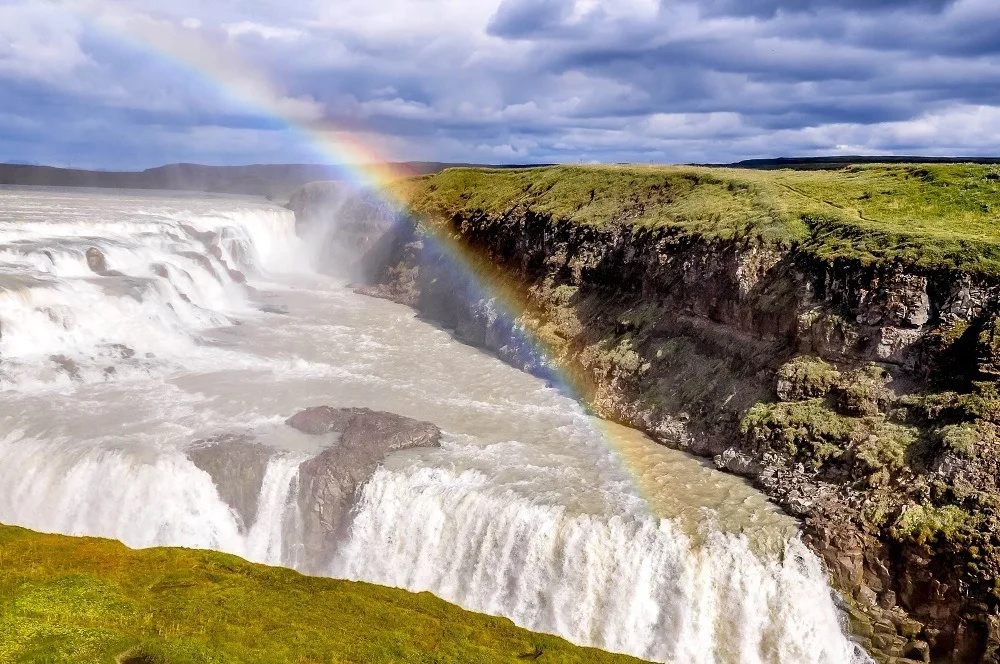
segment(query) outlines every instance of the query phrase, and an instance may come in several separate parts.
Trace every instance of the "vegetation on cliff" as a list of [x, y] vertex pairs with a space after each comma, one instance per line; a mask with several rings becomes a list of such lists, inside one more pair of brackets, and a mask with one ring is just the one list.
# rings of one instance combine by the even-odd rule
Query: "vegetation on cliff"
[[838, 170], [802, 171], [785, 170], [763, 171], [685, 166], [567, 166], [506, 170], [455, 168], [435, 175], [398, 182], [398, 193], [418, 212], [436, 220], [482, 213], [498, 218], [521, 209], [556, 220], [598, 226], [621, 223], [644, 227], [667, 227], [681, 234], [713, 239], [752, 237], [784, 245], [796, 245], [823, 259], [849, 258], [865, 263], [894, 261], [921, 266], [1000, 274], [1000, 166], [971, 164], [852, 165]]
[[538, 660], [549, 662], [636, 662], [632, 658], [574, 646], [561, 639], [516, 628], [509, 620], [472, 613], [431, 596], [360, 583], [302, 576], [294, 571], [252, 564], [232, 556], [211, 552], [180, 549], [131, 550], [114, 541], [40, 534], [0, 525], [0, 662], [118, 662], [122, 664], [153, 664], [157, 662], [514, 662]]

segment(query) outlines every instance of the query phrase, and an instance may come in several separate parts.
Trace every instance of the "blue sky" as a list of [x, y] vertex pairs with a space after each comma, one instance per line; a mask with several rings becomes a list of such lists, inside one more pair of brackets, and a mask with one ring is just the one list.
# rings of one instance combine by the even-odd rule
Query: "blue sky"
[[[324, 158], [301, 133], [262, 109], [280, 107], [286, 117], [349, 132], [390, 159], [489, 162], [719, 162], [784, 155], [855, 154], [1000, 155], [1000, 7], [995, 0], [797, 0], [171, 0], [0, 0], [0, 160], [96, 168], [141, 168], [177, 161], [223, 164], [320, 161]], [[266, 87], [266, 103], [234, 79], [253, 79], [252, 90]], [[219, 69], [234, 75], [215, 78], [198, 69]]]

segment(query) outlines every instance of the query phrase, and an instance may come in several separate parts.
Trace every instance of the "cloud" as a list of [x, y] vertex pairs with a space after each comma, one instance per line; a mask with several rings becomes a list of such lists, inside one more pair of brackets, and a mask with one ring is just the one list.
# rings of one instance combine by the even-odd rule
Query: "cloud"
[[224, 25], [223, 27], [231, 38], [237, 38], [249, 35], [268, 40], [295, 40], [303, 36], [304, 33], [300, 30], [292, 28], [268, 25], [257, 23], [250, 21], [242, 21], [242, 22]]
[[0, 150], [3, 159], [71, 161], [106, 167], [153, 165], [169, 160], [250, 162], [319, 158], [295, 125], [314, 131], [351, 132], [391, 158], [469, 161], [723, 161], [762, 156], [845, 152], [1000, 154], [1000, 17], [993, 0], [674, 0], [405, 0], [317, 2], [310, 0], [245, 0], [239, 3], [206, 3], [199, 0], [8, 0], [0, 9]]

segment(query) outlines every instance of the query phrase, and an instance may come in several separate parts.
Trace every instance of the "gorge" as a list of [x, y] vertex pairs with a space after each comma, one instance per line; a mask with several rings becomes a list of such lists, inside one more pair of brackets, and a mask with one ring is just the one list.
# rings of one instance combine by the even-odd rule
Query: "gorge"
[[[626, 427], [599, 419], [551, 382], [503, 363], [401, 305], [355, 293], [348, 281], [381, 272], [332, 250], [331, 237], [368, 251], [376, 269], [406, 262], [400, 251], [419, 262], [418, 302], [439, 302], [443, 308], [430, 313], [468, 340], [477, 341], [464, 286], [434, 271], [403, 232], [382, 236], [326, 218], [328, 229], [315, 235], [288, 210], [256, 199], [196, 194], [0, 189], [0, 213], [8, 220], [0, 232], [0, 422], [0, 522], [40, 531], [115, 538], [132, 547], [177, 546], [221, 551], [318, 575], [430, 591], [467, 609], [510, 618], [519, 626], [659, 662], [869, 662], [846, 628], [850, 609], [830, 589], [822, 562], [799, 537], [799, 525], [743, 480]], [[630, 422], [600, 405], [613, 393], [594, 401], [599, 412]], [[387, 228], [381, 207], [373, 217], [380, 233]], [[475, 314], [513, 327], [515, 320]]]

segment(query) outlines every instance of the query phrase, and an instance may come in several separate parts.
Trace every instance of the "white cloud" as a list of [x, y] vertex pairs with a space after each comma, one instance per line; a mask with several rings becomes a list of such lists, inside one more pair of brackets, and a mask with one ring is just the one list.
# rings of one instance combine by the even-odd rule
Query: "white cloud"
[[80, 68], [93, 63], [80, 46], [81, 25], [78, 19], [45, 2], [26, 2], [28, 3], [0, 5], [0, 76], [25, 80], [36, 80], [56, 84], [63, 83]]
[[256, 36], [268, 40], [280, 40], [293, 41], [304, 36], [303, 32], [297, 29], [263, 24], [250, 21], [244, 21], [237, 23], [227, 24], [222, 26], [231, 38], [237, 38], [249, 35]]

